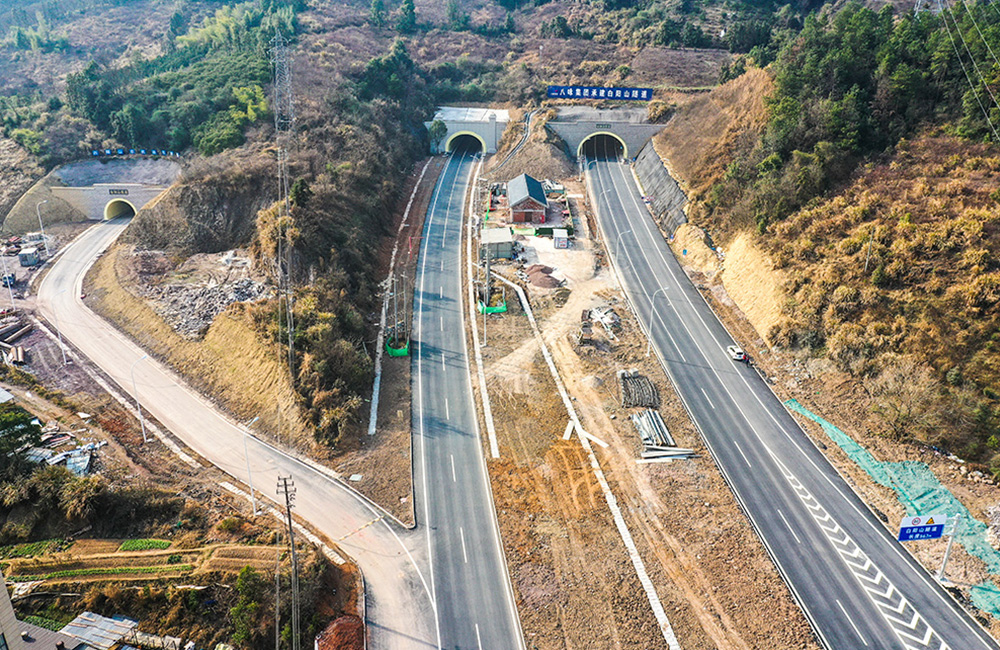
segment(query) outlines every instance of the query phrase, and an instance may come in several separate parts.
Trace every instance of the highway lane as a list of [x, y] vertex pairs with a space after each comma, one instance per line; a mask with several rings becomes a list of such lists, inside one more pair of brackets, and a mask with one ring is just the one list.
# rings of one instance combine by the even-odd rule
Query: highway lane
[[586, 175], [608, 248], [627, 294], [664, 367], [716, 461], [824, 646], [831, 648], [925, 648], [967, 650], [998, 647], [890, 535], [829, 464], [753, 369], [729, 359], [724, 349], [734, 341], [682, 271], [645, 208], [628, 167], [620, 162], [606, 139], [588, 152]]
[[[277, 475], [293, 476], [297, 490], [296, 512], [350, 555], [364, 571], [370, 648], [398, 650], [439, 647], [428, 578], [426, 550], [419, 532], [405, 530], [386, 519], [375, 520], [384, 514], [325, 473], [250, 436], [247, 446], [254, 484], [261, 494], [274, 498]], [[126, 393], [134, 398], [132, 373], [142, 406], [188, 447], [246, 485], [248, 460], [244, 452], [244, 429], [224, 416], [162, 364], [144, 357], [145, 352], [85, 306], [80, 298], [83, 276], [101, 251], [105, 250], [126, 227], [128, 220], [96, 224], [70, 244], [39, 285], [38, 306], [43, 317], [61, 330], [64, 338], [98, 366]]]
[[460, 149], [453, 153], [438, 181], [425, 222], [414, 297], [413, 428], [415, 481], [420, 487], [416, 504], [419, 525], [426, 535], [427, 554], [431, 559], [429, 581], [436, 601], [439, 626], [439, 648], [516, 650], [524, 645], [500, 543], [498, 528], [473, 404], [463, 316], [461, 249], [463, 217], [469, 180], [478, 159], [471, 150]]

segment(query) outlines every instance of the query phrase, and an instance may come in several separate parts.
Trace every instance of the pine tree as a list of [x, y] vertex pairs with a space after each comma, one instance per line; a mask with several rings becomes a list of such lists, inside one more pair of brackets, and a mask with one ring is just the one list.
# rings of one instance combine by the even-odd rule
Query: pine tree
[[386, 23], [386, 11], [384, 3], [384, 0], [372, 0], [370, 8], [369, 19], [369, 23], [376, 28], [380, 29], [384, 27]]
[[403, 0], [398, 18], [396, 27], [399, 32], [405, 34], [412, 33], [416, 27], [416, 17], [414, 0]]

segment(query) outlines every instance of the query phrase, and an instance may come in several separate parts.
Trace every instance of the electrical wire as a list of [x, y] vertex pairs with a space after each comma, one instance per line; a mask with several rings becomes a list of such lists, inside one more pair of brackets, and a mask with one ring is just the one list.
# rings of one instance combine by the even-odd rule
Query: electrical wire
[[1000, 104], [990, 87], [980, 69], [978, 64], [975, 59], [960, 26], [959, 25], [953, 11], [949, 9], [948, 13], [951, 17], [956, 29], [955, 30], [963, 44], [964, 48], [967, 53], [971, 63], [985, 89], [992, 99], [995, 106], [1000, 110]]
[[[990, 54], [995, 62], [1000, 66], [1000, 60], [994, 52], [988, 41], [979, 26], [974, 14], [974, 10], [970, 8], [966, 0], [960, 0], [965, 10], [972, 22], [976, 30]], [[978, 2], [976, 6], [978, 7]]]
[[[965, 64], [960, 55], [953, 35], [947, 21], [947, 17], [943, 15], [944, 24], [954, 51], [967, 80], [979, 105], [990, 128], [996, 141], [1000, 142], [1000, 135], [990, 120], [988, 112], [983, 104], [978, 91], [969, 74]], [[942, 0], [937, 0], [940, 12], [945, 13]], [[956, 28], [958, 28], [957, 21]]]

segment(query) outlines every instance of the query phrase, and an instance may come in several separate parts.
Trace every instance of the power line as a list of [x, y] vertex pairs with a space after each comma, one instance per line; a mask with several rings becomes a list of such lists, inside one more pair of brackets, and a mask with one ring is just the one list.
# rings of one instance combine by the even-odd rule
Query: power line
[[956, 32], [963, 43], [963, 46], [969, 57], [971, 63], [987, 92], [993, 100], [994, 104], [1000, 110], [1000, 104], [990, 88], [976, 61], [958, 23], [953, 11], [949, 10], [949, 13], [956, 28]]
[[[1000, 136], [990, 120], [989, 115], [981, 100], [978, 92], [958, 51], [957, 45], [949, 27], [947, 21], [947, 17], [943, 15], [944, 24], [954, 51], [967, 80], [980, 107], [983, 113], [987, 123], [993, 133], [995, 139], [1000, 142]], [[937, 0], [940, 12], [945, 13], [941, 0]]]
[[288, 237], [291, 226], [290, 209], [290, 176], [288, 168], [289, 144], [295, 118], [292, 88], [290, 58], [285, 40], [280, 31], [276, 31], [272, 44], [272, 61], [274, 80], [274, 107], [275, 137], [277, 148], [278, 211], [276, 223], [277, 251], [276, 262], [279, 294], [278, 313], [279, 329], [281, 321], [281, 301], [284, 297], [285, 325], [287, 336], [287, 360], [290, 373], [294, 376], [294, 321], [291, 280], [292, 246]]
[[1000, 61], [997, 57], [985, 36], [980, 28], [978, 23], [975, 18], [973, 9], [971, 9], [965, 0], [961, 0], [963, 6], [967, 14], [971, 20], [976, 30], [986, 47], [995, 62], [1000, 66]]

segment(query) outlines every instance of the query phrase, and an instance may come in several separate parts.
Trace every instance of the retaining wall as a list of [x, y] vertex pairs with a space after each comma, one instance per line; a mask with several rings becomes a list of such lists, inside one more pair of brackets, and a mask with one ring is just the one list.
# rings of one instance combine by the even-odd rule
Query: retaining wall
[[687, 199], [677, 182], [671, 177], [654, 148], [652, 142], [648, 142], [638, 154], [635, 166], [636, 173], [642, 185], [644, 193], [649, 197], [652, 211], [660, 225], [668, 233], [672, 233], [682, 224], [687, 222], [684, 210]]

